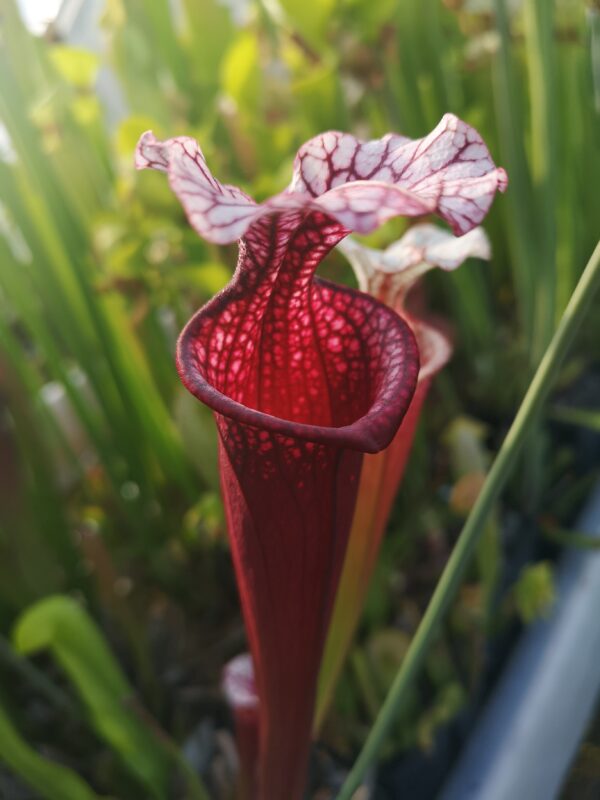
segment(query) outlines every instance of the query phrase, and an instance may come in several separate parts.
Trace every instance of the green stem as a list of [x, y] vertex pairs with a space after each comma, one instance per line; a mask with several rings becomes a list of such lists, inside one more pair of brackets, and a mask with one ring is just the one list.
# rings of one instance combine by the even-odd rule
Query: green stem
[[440, 579], [414, 638], [361, 752], [336, 799], [350, 800], [365, 773], [378, 754], [400, 711], [404, 708], [415, 680], [439, 629], [441, 623], [459, 587], [475, 547], [485, 529], [485, 522], [507, 481], [518, 457], [528, 437], [531, 425], [548, 396], [559, 368], [600, 283], [600, 242], [598, 242], [573, 294], [556, 331], [535, 374], [511, 427], [501, 447]]

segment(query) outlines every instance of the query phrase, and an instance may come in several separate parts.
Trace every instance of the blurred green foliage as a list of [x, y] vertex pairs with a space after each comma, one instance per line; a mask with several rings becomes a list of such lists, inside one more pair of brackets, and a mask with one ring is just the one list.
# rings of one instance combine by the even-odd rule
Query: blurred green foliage
[[135, 717], [133, 692], [94, 624], [75, 601], [62, 596], [50, 596], [28, 608], [18, 622], [14, 632], [15, 648], [21, 654], [31, 654], [47, 648], [61, 665], [70, 680], [76, 688], [89, 715], [92, 726], [105, 741], [118, 753], [126, 767], [142, 782], [150, 796], [159, 798], [165, 796], [168, 774], [168, 761], [156, 738], [141, 720]]
[[[133, 170], [133, 149], [141, 132], [151, 127], [158, 136], [196, 135], [215, 174], [262, 199], [286, 186], [297, 146], [325, 128], [347, 129], [369, 138], [393, 129], [413, 137], [425, 135], [450, 110], [477, 127], [512, 181], [506, 197], [497, 202], [487, 224], [495, 256], [490, 268], [476, 264], [430, 279], [431, 300], [451, 319], [456, 331], [457, 355], [451, 373], [441, 379], [406, 480], [412, 503], [400, 509], [382, 568], [370, 604], [370, 638], [345, 675], [338, 712], [370, 719], [389, 681], [377, 654], [386, 634], [376, 628], [405, 613], [398, 601], [397, 564], [411, 563], [424, 540], [434, 551], [447, 515], [431, 490], [452, 473], [439, 445], [441, 428], [465, 411], [500, 427], [516, 404], [594, 245], [600, 216], [600, 71], [600, 14], [596, 4], [567, 0], [482, 1], [454, 0], [275, 0], [230, 4], [214, 0], [106, 0], [100, 19], [102, 47], [96, 54], [62, 40], [57, 29], [38, 39], [25, 30], [13, 0], [2, 0], [0, 20], [0, 121], [6, 133], [0, 157], [0, 626], [6, 632], [23, 611], [16, 641], [23, 652], [50, 647], [88, 712], [92, 728], [120, 753], [128, 736], [139, 754], [130, 765], [157, 797], [167, 796], [146, 730], [122, 705], [126, 685], [101, 636], [80, 608], [63, 597], [32, 604], [56, 592], [76, 593], [118, 645], [144, 703], [164, 721], [169, 701], [158, 687], [149, 630], [167, 606], [178, 636], [206, 643], [236, 612], [231, 577], [223, 578], [224, 539], [211, 415], [182, 391], [173, 366], [174, 341], [191, 312], [226, 283], [235, 262], [235, 248], [217, 249], [196, 237], [161, 176]], [[62, 797], [93, 797], [66, 771], [51, 769], [25, 745], [2, 711], [3, 759], [37, 786], [63, 786]], [[477, 644], [489, 615], [498, 549], [490, 538], [475, 580], [482, 589], [459, 608], [465, 638]], [[429, 678], [436, 700], [415, 730], [399, 732], [399, 743], [430, 742], [435, 721], [445, 719], [463, 697], [451, 665]], [[529, 449], [528, 479], [521, 490], [533, 510], [555, 479], [541, 433]], [[104, 790], [147, 798], [116, 769]], [[374, 244], [388, 243], [402, 231], [402, 222], [392, 222], [371, 237]], [[32, 741], [45, 735], [24, 713], [13, 716]], [[334, 256], [327, 266], [337, 278], [349, 274]], [[410, 633], [418, 616], [413, 598], [410, 619], [399, 626]], [[102, 765], [86, 772], [101, 787]], [[578, 370], [590, 363], [583, 345]], [[397, 633], [385, 659], [396, 657]], [[76, 628], [56, 626], [62, 614]], [[176, 730], [179, 738], [189, 731], [189, 721]], [[214, 683], [219, 665], [207, 669]], [[586, 339], [595, 342], [597, 323]]]
[[552, 566], [547, 562], [540, 562], [524, 569], [514, 587], [514, 599], [519, 614], [527, 624], [539, 618], [543, 618], [549, 614], [556, 599]]
[[2, 743], [2, 759], [16, 772], [25, 777], [28, 784], [38, 792], [40, 797], [50, 800], [99, 800], [99, 796], [89, 789], [83, 781], [72, 771], [67, 768], [40, 756], [20, 735], [5, 712], [0, 705], [0, 739]]

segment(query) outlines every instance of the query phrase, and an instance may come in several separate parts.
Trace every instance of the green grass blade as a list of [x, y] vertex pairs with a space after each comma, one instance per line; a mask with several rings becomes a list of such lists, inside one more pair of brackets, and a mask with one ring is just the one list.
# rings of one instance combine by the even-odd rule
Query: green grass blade
[[554, 3], [543, 0], [527, 0], [525, 7], [526, 52], [528, 64], [531, 113], [531, 170], [535, 198], [538, 235], [535, 283], [535, 321], [533, 350], [535, 354], [543, 352], [552, 334], [555, 325], [557, 276], [556, 269], [557, 141], [558, 122], [555, 103], [557, 89], [556, 82], [554, 28]]
[[94, 622], [78, 604], [68, 597], [56, 595], [43, 600], [26, 610], [17, 622], [14, 632], [15, 647], [20, 653], [29, 654], [48, 648], [61, 665], [76, 688], [88, 712], [91, 723], [97, 732], [120, 756], [124, 764], [145, 786], [150, 796], [163, 800], [168, 797], [169, 776], [175, 764], [185, 773], [190, 797], [196, 800], [208, 800], [208, 796], [198, 777], [185, 761], [176, 744], [169, 739], [136, 701], [131, 688]]
[[0, 759], [17, 775], [30, 786], [45, 800], [100, 800], [99, 796], [73, 771], [62, 765], [53, 762], [39, 755], [22, 737], [1, 705], [0, 706]]
[[19, 653], [30, 654], [49, 649], [73, 682], [89, 714], [91, 723], [97, 732], [120, 756], [124, 764], [145, 787], [151, 796], [160, 799], [166, 797], [169, 773], [169, 762], [154, 736], [135, 715], [132, 710], [133, 692], [95, 625], [79, 605], [68, 597], [53, 596], [44, 599], [26, 610], [17, 623], [14, 633], [15, 647]]
[[510, 187], [507, 197], [508, 236], [512, 254], [511, 260], [520, 326], [532, 364], [538, 363], [532, 348], [535, 334], [535, 255], [533, 247], [536, 237], [535, 222], [532, 218], [533, 199], [528, 166], [524, 146], [525, 125], [522, 106], [523, 101], [522, 84], [516, 74], [509, 16], [505, 0], [495, 0], [496, 24], [500, 39], [500, 46], [494, 62], [494, 94], [502, 154], [502, 161], [509, 175]]

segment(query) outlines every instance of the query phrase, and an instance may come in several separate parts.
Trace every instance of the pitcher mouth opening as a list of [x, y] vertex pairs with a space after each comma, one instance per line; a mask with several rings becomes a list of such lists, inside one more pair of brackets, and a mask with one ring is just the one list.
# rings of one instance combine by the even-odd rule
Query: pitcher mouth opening
[[181, 379], [189, 391], [218, 414], [249, 426], [281, 435], [316, 443], [342, 447], [368, 453], [379, 452], [391, 442], [409, 405], [415, 390], [419, 368], [417, 343], [409, 326], [394, 312], [374, 299], [348, 288], [336, 285], [316, 277], [313, 282], [319, 287], [354, 298], [358, 297], [381, 317], [381, 362], [373, 365], [372, 373], [379, 372], [366, 410], [350, 423], [338, 426], [307, 423], [265, 412], [232, 398], [211, 383], [207, 378], [197, 352], [198, 335], [208, 316], [214, 319], [224, 312], [230, 301], [228, 288], [196, 312], [182, 331], [177, 344], [177, 366]]

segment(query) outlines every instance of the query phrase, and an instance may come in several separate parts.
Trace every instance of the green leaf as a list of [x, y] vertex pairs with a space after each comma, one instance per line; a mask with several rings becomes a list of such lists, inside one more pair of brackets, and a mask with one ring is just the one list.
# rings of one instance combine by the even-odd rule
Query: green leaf
[[549, 412], [548, 416], [552, 419], [564, 423], [586, 428], [592, 431], [600, 433], [600, 411], [589, 409], [577, 408], [562, 406], [557, 406]]
[[231, 280], [231, 271], [223, 263], [216, 262], [206, 262], [199, 264], [186, 264], [179, 267], [177, 271], [178, 277], [184, 280], [187, 286], [195, 286], [210, 298], [222, 289]]
[[221, 62], [229, 44], [236, 30], [233, 24], [229, 10], [224, 3], [217, 0], [204, 0], [200, 3], [196, 0], [183, 0], [184, 11], [187, 24], [183, 30], [183, 37], [189, 52], [189, 58], [193, 65], [194, 75], [203, 85], [210, 85], [215, 84]]
[[318, 48], [324, 44], [329, 23], [337, 4], [337, 0], [321, 0], [311, 3], [306, 0], [279, 0], [279, 4], [289, 25], [314, 48]]
[[168, 759], [154, 734], [141, 721], [132, 710], [133, 692], [95, 623], [75, 601], [65, 596], [56, 595], [46, 598], [27, 609], [17, 622], [14, 632], [15, 647], [20, 653], [29, 654], [48, 649], [61, 665], [77, 689], [95, 730], [120, 756], [124, 764], [145, 787], [152, 797], [164, 799], [169, 776]]
[[221, 70], [221, 83], [223, 91], [242, 108], [255, 108], [259, 99], [260, 83], [259, 54], [259, 44], [256, 36], [250, 32], [242, 32], [234, 41], [225, 54]]
[[300, 105], [310, 127], [306, 132], [307, 137], [313, 135], [315, 130], [325, 130], [329, 128], [342, 129], [347, 126], [346, 113], [340, 90], [339, 75], [336, 66], [320, 64], [313, 68], [303, 66], [300, 77], [293, 83], [291, 88], [293, 97]]
[[99, 796], [75, 773], [66, 767], [42, 757], [23, 739], [2, 707], [0, 705], [0, 759], [15, 773], [19, 776], [46, 800], [98, 800]]
[[383, 25], [390, 22], [397, 7], [397, 0], [379, 0], [375, 3], [370, 0], [346, 0], [345, 10], [350, 19], [354, 31], [368, 42], [374, 39], [379, 35]]
[[522, 572], [514, 588], [514, 596], [519, 614], [525, 623], [531, 623], [537, 619], [547, 617], [555, 601], [555, 595], [554, 574], [551, 566], [546, 560], [525, 568]]
[[99, 57], [95, 54], [84, 49], [65, 45], [55, 45], [49, 52], [49, 57], [57, 71], [68, 83], [79, 89], [91, 89], [95, 82], [99, 66]]
[[218, 492], [220, 484], [217, 457], [218, 437], [211, 410], [197, 401], [186, 389], [176, 392], [173, 411], [175, 420], [182, 437], [183, 442], [190, 459], [207, 485]]

